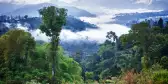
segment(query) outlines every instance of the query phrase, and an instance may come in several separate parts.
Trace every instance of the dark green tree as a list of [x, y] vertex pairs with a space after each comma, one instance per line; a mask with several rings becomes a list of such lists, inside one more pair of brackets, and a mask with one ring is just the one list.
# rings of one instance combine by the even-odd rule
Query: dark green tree
[[168, 57], [167, 56], [163, 56], [161, 59], [161, 65], [164, 67], [162, 68], [168, 69]]
[[158, 22], [158, 26], [161, 28], [163, 28], [164, 27], [163, 20], [161, 17]]
[[[58, 8], [54, 6], [49, 6], [51, 7], [44, 7], [44, 8], [39, 10], [40, 15], [42, 15], [42, 23], [40, 27], [40, 30], [48, 36], [51, 37], [51, 48], [50, 53], [52, 60], [52, 81], [54, 84], [56, 83], [55, 79], [56, 75], [56, 71], [58, 71], [56, 69], [58, 69], [58, 57], [57, 55], [56, 57], [59, 43], [59, 36], [63, 25], [67, 24], [66, 23], [67, 10], [63, 8]], [[57, 68], [56, 67], [57, 65]]]
[[22, 72], [26, 72], [30, 67], [29, 67], [31, 52], [34, 48], [35, 47], [35, 43], [34, 39], [31, 35], [31, 34], [22, 30], [10, 30], [5, 34], [0, 37], [0, 59], [1, 57], [0, 64], [0, 74], [2, 77], [1, 79], [7, 82], [12, 80], [12, 81], [16, 80], [23, 81], [23, 75], [25, 75], [26, 74]]

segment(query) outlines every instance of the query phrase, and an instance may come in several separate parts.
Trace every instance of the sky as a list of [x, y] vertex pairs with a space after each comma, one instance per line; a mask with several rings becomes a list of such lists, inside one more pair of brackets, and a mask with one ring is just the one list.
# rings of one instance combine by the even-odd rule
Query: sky
[[[104, 1], [102, 2], [106, 1], [104, 2], [109, 1], [111, 2], [112, 1], [116, 2], [114, 1], [121, 1], [119, 0], [59, 0], [61, 1], [69, 3], [77, 2], [81, 2], [86, 1], [84, 2], [92, 1], [96, 2], [94, 1], [101, 2]], [[151, 0], [124, 0], [127, 1], [132, 1], [136, 3], [140, 3], [149, 4], [153, 1]]]
[[19, 4], [36, 4], [41, 3], [50, 2], [50, 0], [0, 0], [0, 2], [5, 2]]
[[71, 5], [82, 8], [99, 9], [99, 7], [112, 8], [128, 9], [133, 8], [146, 8], [151, 7], [149, 8], [154, 8], [158, 6], [160, 9], [163, 5], [165, 9], [166, 7], [167, 9], [168, 0], [0, 0], [0, 2], [7, 2], [19, 4], [31, 4], [46, 3], [46, 2], [48, 3], [52, 3], [57, 4], [57, 3], [61, 4], [58, 2], [63, 2], [69, 5]]
[[116, 2], [120, 1], [118, 2], [125, 1], [123, 2], [127, 1], [131, 2], [129, 1], [136, 3], [140, 3], [149, 4], [153, 1], [151, 0], [0, 0], [0, 2], [8, 2], [19, 3], [23, 3], [34, 4], [47, 2], [56, 1], [62, 1], [68, 3], [72, 4], [70, 3], [80, 2], [85, 2], [83, 3], [88, 4], [90, 2], [95, 2], [97, 3], [102, 2], [100, 3], [105, 2]]

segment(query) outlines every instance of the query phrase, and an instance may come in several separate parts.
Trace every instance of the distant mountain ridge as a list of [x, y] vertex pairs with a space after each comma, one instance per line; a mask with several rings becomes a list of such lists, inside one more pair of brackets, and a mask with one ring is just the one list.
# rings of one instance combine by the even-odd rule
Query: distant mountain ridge
[[157, 21], [158, 19], [159, 21], [159, 18], [165, 19], [164, 20], [166, 23], [168, 20], [167, 16], [168, 18], [168, 10], [164, 10], [164, 11], [157, 12], [153, 12], [141, 13], [126, 13], [118, 14], [113, 18], [111, 19], [115, 19], [115, 21], [109, 22], [108, 21], [109, 24], [113, 23], [118, 24], [129, 26], [129, 27], [133, 24], [135, 24], [143, 21], [152, 19]]
[[[19, 5], [8, 3], [0, 3], [0, 14], [2, 15], [6, 15], [10, 16], [10, 15], [14, 16], [18, 16], [18, 15], [22, 16], [27, 15], [33, 17], [38, 17], [39, 15], [38, 10], [44, 7], [51, 6], [55, 6], [64, 8], [68, 9], [68, 15], [70, 15], [76, 17], [94, 17], [97, 15], [93, 14], [92, 14], [85, 10], [81, 9], [71, 6], [58, 6], [54, 4], [50, 3], [46, 3], [34, 4], [23, 5]], [[4, 9], [5, 7], [5, 11]]]
[[[39, 17], [25, 17], [17, 16], [15, 17], [11, 16], [7, 16], [3, 15], [5, 16], [0, 16], [0, 33], [2, 33], [2, 34], [6, 32], [8, 32], [6, 31], [12, 28], [17, 28], [17, 25], [20, 24], [20, 26], [27, 28], [29, 29], [27, 30], [34, 30], [38, 29], [40, 25], [42, 22], [41, 18]], [[96, 25], [92, 24], [82, 21], [81, 20], [76, 18], [72, 16], [68, 16], [66, 20], [66, 25], [62, 27], [65, 29], [70, 30], [73, 32], [83, 31], [89, 28], [90, 29], [94, 29], [99, 28]]]

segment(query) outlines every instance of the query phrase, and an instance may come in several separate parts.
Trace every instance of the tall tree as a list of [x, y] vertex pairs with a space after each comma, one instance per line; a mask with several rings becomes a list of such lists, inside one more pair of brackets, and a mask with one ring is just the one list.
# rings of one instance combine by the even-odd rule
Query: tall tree
[[119, 45], [119, 41], [118, 36], [114, 33], [116, 32], [111, 31], [109, 32], [107, 32], [107, 34], [106, 38], [110, 40], [114, 39], [112, 40], [115, 41], [116, 41], [116, 50], [117, 50]]
[[[64, 26], [66, 22], [67, 10], [63, 8], [58, 8], [54, 6], [49, 6], [51, 7], [44, 7], [44, 8], [39, 10], [40, 15], [42, 15], [42, 21], [43, 19], [41, 26], [40, 25], [40, 30], [48, 36], [51, 37], [51, 46], [50, 53], [52, 60], [52, 83], [55, 84], [56, 82], [56, 72], [58, 68], [56, 68], [56, 66], [59, 67], [57, 66], [58, 64], [58, 58], [56, 50], [57, 52], [58, 48], [59, 42], [59, 37], [63, 24]], [[58, 84], [58, 81], [57, 82]]]
[[163, 28], [164, 27], [163, 20], [161, 17], [158, 22], [158, 26], [161, 28]]

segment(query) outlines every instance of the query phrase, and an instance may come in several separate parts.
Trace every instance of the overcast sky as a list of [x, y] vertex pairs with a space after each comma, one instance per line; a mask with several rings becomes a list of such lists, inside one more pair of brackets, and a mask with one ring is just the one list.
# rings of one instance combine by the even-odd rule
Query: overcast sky
[[97, 7], [114, 8], [121, 8], [126, 9], [135, 8], [133, 9], [140, 8], [149, 8], [149, 5], [150, 7], [152, 3], [152, 8], [154, 8], [158, 7], [162, 8], [163, 5], [163, 8], [167, 8], [168, 0], [0, 0], [0, 2], [8, 2], [20, 4], [35, 4], [48, 2], [49, 3], [53, 3], [57, 4], [59, 2], [65, 2], [67, 4], [79, 7], [88, 7], [92, 9], [93, 9], [97, 8], [98, 9]]
[[105, 4], [109, 4], [110, 2], [111, 5], [115, 5], [111, 3], [130, 3], [131, 2], [136, 3], [140, 3], [149, 4], [153, 1], [151, 0], [0, 0], [0, 2], [6, 2], [21, 3], [34, 4], [47, 2], [56, 1], [62, 1], [70, 4], [79, 3], [83, 3], [84, 5], [91, 4], [99, 4], [97, 5]]

